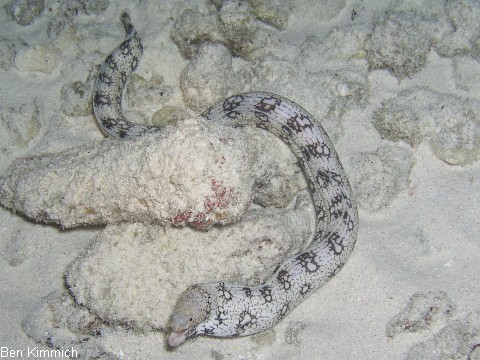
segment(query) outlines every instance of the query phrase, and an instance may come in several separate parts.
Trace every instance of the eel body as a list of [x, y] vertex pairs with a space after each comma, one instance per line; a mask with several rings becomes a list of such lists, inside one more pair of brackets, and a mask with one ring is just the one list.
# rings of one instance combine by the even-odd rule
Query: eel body
[[[181, 295], [171, 316], [170, 325], [173, 331], [168, 338], [169, 346], [176, 346], [188, 339], [201, 335], [220, 337], [246, 336], [266, 330], [279, 322], [304, 299], [322, 286], [342, 268], [352, 251], [356, 240], [358, 224], [357, 208], [348, 180], [331, 141], [324, 130], [305, 109], [292, 101], [275, 94], [264, 92], [252, 92], [231, 96], [211, 107], [201, 115], [209, 120], [230, 122], [235, 125], [252, 124], [273, 134], [283, 140], [296, 156], [307, 179], [316, 213], [316, 229], [309, 247], [284, 261], [264, 284], [253, 287], [229, 284], [222, 282], [192, 285]], [[140, 38], [132, 25], [128, 14], [123, 13], [121, 18], [127, 33], [127, 39], [109, 55], [101, 67], [95, 87], [93, 106], [98, 124], [105, 135], [121, 139], [134, 137], [163, 130], [159, 127], [137, 125], [128, 121], [122, 113], [122, 93], [128, 77], [135, 69], [143, 49]]]

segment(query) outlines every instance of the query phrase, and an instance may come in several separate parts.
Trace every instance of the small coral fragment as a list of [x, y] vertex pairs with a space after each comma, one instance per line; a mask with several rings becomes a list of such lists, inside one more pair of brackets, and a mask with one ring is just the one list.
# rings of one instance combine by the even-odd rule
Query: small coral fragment
[[14, 20], [18, 24], [22, 26], [27, 26], [34, 22], [45, 10], [45, 0], [15, 0], [8, 2], [4, 7], [6, 11]]
[[424, 87], [413, 87], [401, 93], [396, 97], [385, 101], [382, 107], [375, 111], [373, 124], [382, 137], [395, 141], [403, 141], [412, 146], [416, 146], [426, 139], [437, 157], [447, 163], [455, 165], [465, 165], [480, 159], [480, 101], [474, 99], [462, 98], [456, 95], [442, 94]]
[[409, 350], [405, 359], [410, 360], [424, 359], [425, 360], [480, 360], [480, 314], [477, 312], [472, 312], [463, 317], [450, 322], [431, 339], [425, 341], [415, 345]]
[[456, 308], [445, 292], [441, 291], [427, 291], [414, 293], [405, 307], [397, 316], [390, 320], [387, 326], [386, 333], [388, 337], [393, 337], [402, 333], [411, 333], [429, 329], [434, 325], [447, 320], [452, 316]]

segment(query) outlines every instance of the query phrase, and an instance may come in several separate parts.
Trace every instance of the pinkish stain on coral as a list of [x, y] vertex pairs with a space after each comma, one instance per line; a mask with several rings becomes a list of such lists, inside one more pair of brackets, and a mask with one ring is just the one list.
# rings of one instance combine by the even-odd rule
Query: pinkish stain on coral
[[225, 187], [222, 182], [211, 178], [211, 183], [212, 195], [207, 196], [204, 201], [204, 212], [199, 212], [191, 209], [182, 212], [170, 219], [172, 223], [177, 226], [189, 225], [196, 229], [207, 230], [217, 223], [225, 223], [225, 219], [229, 218], [228, 213], [229, 206], [238, 199], [237, 191], [232, 187]]

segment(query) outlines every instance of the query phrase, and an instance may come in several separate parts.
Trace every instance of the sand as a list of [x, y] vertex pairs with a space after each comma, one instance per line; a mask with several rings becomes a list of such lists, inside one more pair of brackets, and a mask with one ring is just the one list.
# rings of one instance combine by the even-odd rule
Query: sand
[[[6, 358], [177, 359], [480, 359], [480, 180], [480, 4], [475, 1], [346, 1], [338, 0], [205, 1], [65, 2], [1, 1], [0, 14], [0, 203], [0, 267], [1, 305], [0, 356]], [[296, 101], [313, 114], [331, 136], [352, 185], [359, 208], [360, 228], [356, 248], [342, 271], [288, 315], [280, 324], [262, 334], [236, 339], [197, 338], [173, 350], [165, 342], [169, 314], [177, 297], [190, 282], [220, 280], [252, 284], [261, 283], [284, 258], [305, 246], [313, 226], [306, 184], [292, 154], [280, 141], [255, 129], [210, 128], [195, 116], [228, 95], [253, 90], [274, 92]], [[136, 123], [170, 124], [172, 129], [160, 146], [147, 145], [154, 138], [127, 145], [105, 141], [94, 120], [90, 99], [98, 66], [122, 40], [125, 34], [118, 16], [127, 9], [145, 45], [145, 53], [125, 95], [125, 114]], [[163, 153], [152, 156], [148, 152], [158, 148]], [[170, 222], [195, 228], [170, 227]]]

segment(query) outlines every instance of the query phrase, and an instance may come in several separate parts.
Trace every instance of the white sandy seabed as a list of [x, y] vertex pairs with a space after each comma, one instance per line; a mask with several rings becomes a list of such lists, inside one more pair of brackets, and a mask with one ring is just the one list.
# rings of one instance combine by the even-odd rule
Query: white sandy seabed
[[[0, 172], [1, 234], [0, 251], [1, 355], [48, 358], [71, 355], [92, 359], [480, 359], [480, 63], [480, 3], [474, 0], [384, 1], [301, 0], [235, 1], [28, 1], [1, 1], [0, 14]], [[291, 152], [280, 141], [253, 128], [235, 129], [207, 122], [195, 116], [228, 95], [248, 91], [271, 91], [294, 100], [311, 112], [331, 136], [354, 190], [360, 213], [360, 229], [356, 248], [342, 271], [271, 330], [246, 338], [230, 339], [198, 338], [172, 350], [165, 344], [168, 317], [179, 294], [191, 283], [220, 280], [252, 285], [263, 282], [284, 258], [307, 246], [314, 223], [306, 183]], [[123, 142], [103, 138], [94, 121], [90, 102], [98, 66], [125, 35], [118, 16], [127, 9], [143, 40], [146, 50], [135, 76], [129, 82], [124, 101], [126, 115], [135, 123], [169, 124], [166, 133]]]

